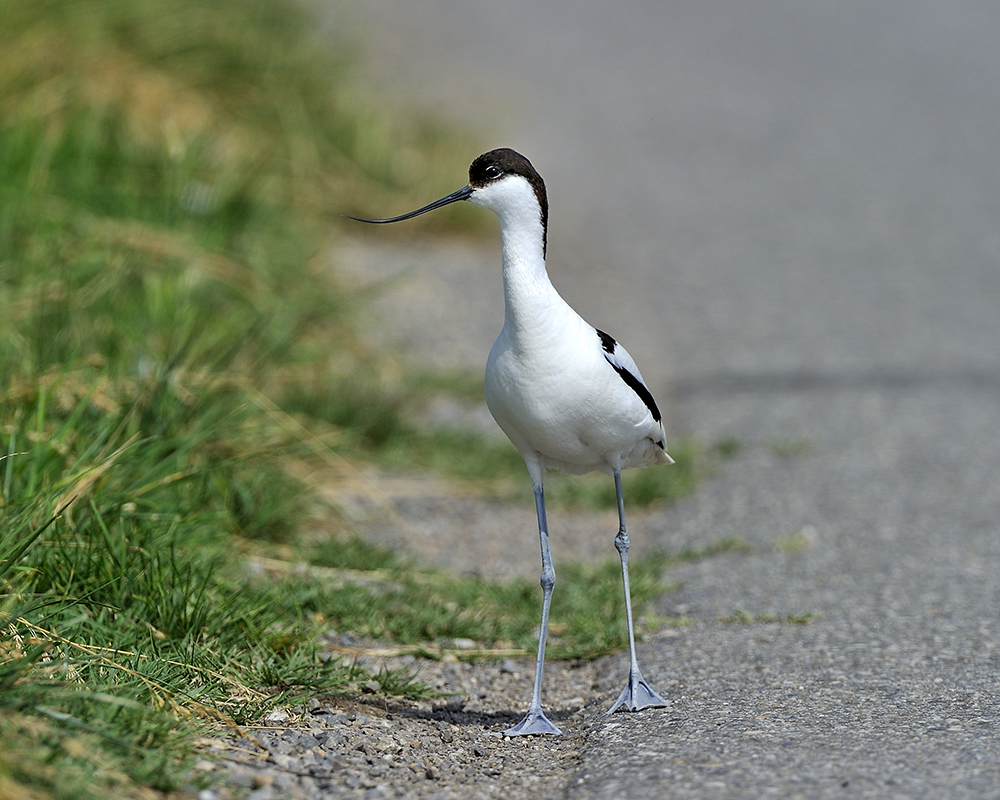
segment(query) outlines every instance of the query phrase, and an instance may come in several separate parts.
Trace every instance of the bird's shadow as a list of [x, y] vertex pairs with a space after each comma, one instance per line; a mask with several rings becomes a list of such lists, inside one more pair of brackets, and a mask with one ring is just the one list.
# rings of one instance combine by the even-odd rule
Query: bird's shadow
[[[351, 698], [357, 704], [380, 709], [387, 714], [403, 717], [414, 721], [443, 722], [464, 728], [479, 727], [490, 733], [501, 733], [515, 724], [524, 717], [524, 712], [508, 710], [489, 712], [464, 709], [464, 701], [456, 700], [440, 704], [428, 709], [412, 707], [406, 700], [375, 696], [362, 696]], [[546, 709], [546, 715], [555, 723], [569, 719], [581, 709], [553, 710]]]

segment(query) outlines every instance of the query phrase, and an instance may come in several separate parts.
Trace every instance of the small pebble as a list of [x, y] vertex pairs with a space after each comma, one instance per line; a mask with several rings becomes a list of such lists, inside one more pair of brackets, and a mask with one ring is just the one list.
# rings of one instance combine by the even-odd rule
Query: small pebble
[[255, 775], [249, 772], [240, 771], [230, 773], [225, 782], [227, 786], [238, 788], [253, 788], [255, 780]]
[[339, 745], [344, 739], [344, 734], [340, 731], [324, 731], [316, 736], [317, 739], [321, 746], [327, 749], [333, 748]]
[[264, 722], [269, 725], [282, 725], [288, 722], [289, 718], [288, 712], [284, 709], [275, 709], [268, 713], [264, 718]]
[[279, 771], [274, 777], [273, 783], [272, 785], [275, 790], [287, 792], [298, 784], [298, 780], [297, 776]]
[[[419, 701], [399, 701], [383, 697], [381, 689], [349, 704], [311, 699], [291, 708], [272, 709], [267, 716], [231, 738], [205, 742], [191, 772], [192, 779], [206, 774], [220, 779], [214, 794], [203, 794], [198, 800], [314, 800], [365, 793], [365, 798], [477, 796], [484, 785], [502, 782], [508, 797], [558, 795], [564, 779], [558, 778], [570, 757], [578, 757], [579, 743], [568, 738], [592, 728], [587, 712], [577, 712], [563, 747], [549, 747], [549, 742], [502, 738], [495, 733], [503, 726], [494, 716], [523, 702], [523, 687], [503, 675], [522, 671], [513, 659], [501, 665], [446, 664], [439, 662], [420, 666], [428, 686], [440, 685], [446, 696]], [[563, 673], [564, 688], [557, 708], [566, 712], [578, 698], [591, 698], [590, 685], [595, 676], [590, 668], [556, 669]], [[222, 757], [214, 761], [206, 757], [214, 748]]]
[[253, 788], [258, 789], [271, 786], [273, 782], [273, 777], [270, 773], [256, 772], [253, 776]]

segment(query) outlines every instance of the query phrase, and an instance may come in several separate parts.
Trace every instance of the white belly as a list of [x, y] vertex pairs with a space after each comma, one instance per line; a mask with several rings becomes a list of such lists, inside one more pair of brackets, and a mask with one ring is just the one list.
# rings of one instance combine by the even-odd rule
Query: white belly
[[579, 320], [580, 325], [569, 331], [563, 329], [543, 347], [537, 345], [528, 350], [516, 348], [504, 330], [492, 348], [486, 369], [486, 402], [495, 420], [526, 459], [544, 458], [544, 465], [578, 473], [599, 470], [611, 473], [614, 469], [655, 463], [662, 459], [662, 450], [653, 441], [662, 438], [662, 429], [641, 400], [605, 360], [594, 328]]

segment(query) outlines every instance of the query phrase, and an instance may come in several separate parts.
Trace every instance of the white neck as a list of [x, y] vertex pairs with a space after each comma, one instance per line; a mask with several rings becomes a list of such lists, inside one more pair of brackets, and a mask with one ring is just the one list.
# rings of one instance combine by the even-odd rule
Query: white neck
[[543, 228], [540, 209], [533, 190], [526, 180], [516, 176], [478, 191], [470, 198], [470, 202], [489, 208], [497, 214], [500, 222], [503, 246], [503, 277], [505, 300], [505, 330], [513, 337], [545, 322], [555, 306], [565, 305], [551, 284], [547, 273], [544, 251], [545, 232]]

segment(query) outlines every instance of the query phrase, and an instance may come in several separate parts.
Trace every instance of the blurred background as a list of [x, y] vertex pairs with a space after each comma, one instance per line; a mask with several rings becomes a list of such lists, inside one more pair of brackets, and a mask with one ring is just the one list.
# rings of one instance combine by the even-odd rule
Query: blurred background
[[[496, 221], [480, 209], [454, 206], [392, 229], [357, 226], [339, 215], [386, 216], [413, 209], [464, 185], [471, 158], [498, 145], [522, 151], [546, 179], [550, 200], [549, 269], [555, 286], [584, 317], [626, 345], [663, 408], [677, 468], [628, 477], [649, 554], [739, 540], [755, 545], [794, 540], [811, 552], [799, 580], [769, 561], [718, 579], [702, 573], [684, 607], [712, 615], [759, 604], [836, 616], [846, 592], [859, 616], [880, 614], [886, 597], [975, 614], [994, 596], [1000, 421], [1000, 16], [989, 2], [666, 2], [395, 0], [293, 3], [281, 0], [0, 0], [0, 734], [13, 745], [0, 754], [0, 775], [59, 797], [107, 796], [76, 737], [104, 744], [128, 787], [178, 788], [193, 744], [178, 718], [245, 720], [299, 692], [351, 692], [373, 675], [320, 654], [319, 637], [338, 630], [390, 641], [532, 646], [534, 585], [475, 582], [534, 573], [533, 512], [522, 462], [482, 409], [481, 369], [503, 319]], [[610, 548], [613, 492], [599, 482], [554, 482], [559, 558], [595, 561]], [[553, 644], [567, 658], [616, 651], [622, 632], [600, 616]], [[403, 552], [453, 570], [412, 585]], [[393, 574], [392, 590], [358, 593], [349, 574]], [[422, 689], [401, 673], [376, 680], [384, 692], [418, 696]], [[662, 562], [651, 561], [646, 600], [657, 598]], [[910, 556], [907, 585], [891, 567]], [[516, 549], [500, 533], [524, 529]]]
[[[701, 3], [626, 2], [506, 3], [502, 11], [481, 4], [433, 0], [416, 8], [400, 2], [373, 0], [358, 7], [372, 76], [402, 101], [437, 109], [457, 128], [477, 130], [486, 146], [509, 145], [527, 154], [547, 181], [551, 205], [550, 271], [559, 290], [596, 326], [611, 331], [629, 347], [657, 395], [714, 381], [855, 380], [903, 374], [929, 377], [961, 369], [993, 375], [999, 367], [1000, 315], [993, 313], [1000, 294], [1000, 170], [998, 144], [1000, 55], [992, 44], [1000, 30], [1000, 18], [987, 3], [825, 3], [821, 2]], [[688, 409], [681, 425], [698, 428], [697, 409]]]
[[[589, 741], [572, 791], [580, 796], [683, 797], [830, 795], [849, 790], [865, 797], [934, 794], [987, 798], [996, 782], [995, 736], [972, 733], [981, 717], [995, 718], [1000, 560], [1000, 63], [1000, 12], [989, 2], [833, 2], [788, 0], [680, 2], [475, 2], [370, 0], [358, 8], [371, 74], [403, 102], [434, 108], [456, 128], [473, 127], [487, 147], [511, 146], [528, 156], [547, 182], [550, 203], [549, 270], [555, 285], [584, 317], [630, 349], [665, 414], [669, 443], [683, 436], [731, 457], [687, 496], [632, 520], [632, 538], [667, 553], [731, 538], [749, 545], [745, 554], [708, 559], [670, 572], [683, 585], [656, 605], [694, 623], [647, 639], [642, 657], [671, 684], [671, 727], [659, 721]], [[452, 298], [440, 319], [460, 318], [476, 287], [496, 296], [498, 280], [487, 264], [466, 259], [478, 280], [458, 270], [430, 293]], [[968, 736], [952, 740], [922, 738], [945, 706]], [[733, 619], [809, 619], [799, 626], [729, 626]], [[430, 276], [450, 258], [423, 256], [411, 269]], [[717, 753], [718, 772], [703, 766], [705, 753]], [[616, 677], [609, 666], [601, 686], [613, 692]], [[854, 701], [873, 711], [864, 721], [851, 709]], [[552, 514], [553, 532], [569, 524], [564, 514]], [[423, 352], [446, 351], [441, 338]]]
[[[437, 383], [368, 348], [355, 332], [367, 313], [364, 295], [339, 285], [329, 269], [337, 219], [345, 209], [404, 204], [446, 185], [466, 167], [466, 135], [415, 109], [398, 110], [369, 92], [358, 63], [359, 42], [337, 15], [287, 2], [163, 2], [156, 0], [0, 2], [0, 738], [0, 795], [87, 798], [191, 788], [196, 735], [253, 719], [295, 695], [352, 691], [375, 678], [374, 668], [330, 656], [321, 636], [332, 631], [430, 642], [453, 635], [459, 606], [440, 614], [453, 583], [388, 591], [377, 597], [360, 592], [336, 570], [395, 569], [403, 560], [352, 538], [348, 519], [317, 493], [317, 485], [364, 483], [355, 464], [415, 453], [418, 461], [439, 452], [401, 409]], [[387, 613], [400, 591], [424, 612], [408, 634], [388, 632], [408, 615]], [[405, 673], [382, 672], [373, 685], [392, 695], [426, 692]], [[308, 562], [324, 575], [294, 577], [294, 562]], [[430, 225], [463, 227], [460, 215], [442, 215]]]

